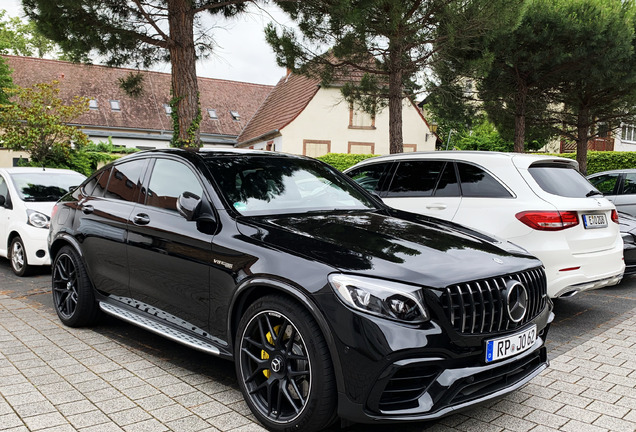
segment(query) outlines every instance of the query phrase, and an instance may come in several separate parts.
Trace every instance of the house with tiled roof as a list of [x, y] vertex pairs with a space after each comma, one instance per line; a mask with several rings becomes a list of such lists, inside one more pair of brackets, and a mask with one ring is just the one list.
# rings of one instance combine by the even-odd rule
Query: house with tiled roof
[[[321, 85], [320, 80], [288, 72], [279, 82], [247, 124], [238, 138], [238, 147], [271, 150], [317, 157], [328, 153], [389, 154], [389, 114], [387, 108], [378, 113], [374, 117], [349, 105], [343, 98], [338, 84], [327, 87]], [[437, 138], [431, 131], [427, 122], [419, 108], [406, 97], [403, 101], [403, 133], [404, 151], [434, 151]]]
[[[166, 73], [80, 64], [61, 61], [28, 57], [3, 56], [13, 72], [12, 76], [15, 84], [24, 87], [39, 83], [48, 83], [54, 80], [59, 81], [61, 99], [70, 102], [75, 95], [90, 98], [90, 110], [75, 121], [94, 142], [106, 141], [110, 138], [114, 144], [144, 149], [169, 147], [172, 136], [172, 121], [169, 103], [170, 99], [171, 75]], [[207, 78], [199, 78], [200, 101], [202, 110], [201, 137], [204, 146], [216, 146], [221, 145], [234, 146], [240, 133], [274, 86]], [[119, 81], [138, 71], [143, 77], [143, 93], [138, 97], [132, 97], [121, 89]]]

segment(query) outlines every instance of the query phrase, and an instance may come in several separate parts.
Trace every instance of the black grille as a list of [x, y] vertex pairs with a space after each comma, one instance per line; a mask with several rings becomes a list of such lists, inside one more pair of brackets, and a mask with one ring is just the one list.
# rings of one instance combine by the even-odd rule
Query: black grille
[[[542, 267], [495, 278], [474, 281], [448, 286], [442, 294], [442, 304], [451, 324], [456, 331], [466, 334], [476, 334], [496, 332], [503, 330], [512, 329], [522, 326], [534, 318], [545, 308], [547, 301], [547, 289], [545, 273]], [[507, 280], [517, 280], [525, 286], [528, 294], [528, 306], [527, 311], [523, 319], [516, 323], [509, 319], [507, 312], [506, 285]]]
[[379, 402], [379, 408], [384, 411], [414, 408], [418, 406], [418, 399], [426, 390], [434, 380], [439, 373], [439, 369], [428, 366], [409, 366], [401, 368], [395, 372], [386, 385]]

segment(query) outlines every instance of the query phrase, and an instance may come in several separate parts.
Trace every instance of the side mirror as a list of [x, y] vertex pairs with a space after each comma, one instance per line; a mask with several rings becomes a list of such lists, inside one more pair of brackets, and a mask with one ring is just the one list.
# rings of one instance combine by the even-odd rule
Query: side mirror
[[178, 196], [176, 206], [179, 214], [183, 216], [186, 220], [190, 221], [194, 220], [197, 208], [201, 202], [201, 198], [195, 194], [187, 191]]

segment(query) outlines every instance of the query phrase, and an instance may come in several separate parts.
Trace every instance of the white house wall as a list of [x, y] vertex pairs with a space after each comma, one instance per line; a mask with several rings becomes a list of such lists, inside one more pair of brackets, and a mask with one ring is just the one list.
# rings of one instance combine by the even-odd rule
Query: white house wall
[[[375, 121], [375, 129], [371, 130], [363, 129], [349, 129], [350, 112], [348, 104], [343, 100], [339, 89], [331, 88], [321, 88], [310, 102], [297, 118], [281, 130], [282, 138], [281, 146], [276, 145], [276, 150], [296, 154], [303, 154], [305, 140], [318, 141], [329, 141], [331, 153], [349, 153], [349, 143], [374, 143], [374, 154], [389, 154], [389, 119], [388, 106], [377, 115]], [[403, 101], [403, 141], [405, 145], [416, 144], [416, 151], [435, 150], [435, 139], [415, 107], [407, 100]]]

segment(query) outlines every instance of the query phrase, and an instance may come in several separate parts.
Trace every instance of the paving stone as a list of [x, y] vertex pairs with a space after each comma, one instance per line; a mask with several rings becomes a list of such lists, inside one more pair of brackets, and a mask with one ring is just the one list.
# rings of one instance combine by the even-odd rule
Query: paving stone
[[65, 417], [75, 428], [82, 429], [93, 426], [110, 422], [110, 419], [102, 412], [98, 410], [88, 412]]
[[523, 418], [526, 420], [531, 421], [539, 425], [543, 425], [555, 428], [558, 428], [566, 423], [569, 419], [562, 416], [557, 415], [547, 412], [536, 409]]
[[595, 420], [600, 417], [599, 413], [592, 411], [588, 409], [583, 409], [571, 406], [565, 406], [554, 413], [556, 414], [568, 418], [568, 419], [580, 421], [590, 424]]
[[493, 423], [506, 429], [517, 432], [527, 432], [536, 426], [536, 424], [527, 420], [511, 415], [507, 414], [503, 414], [503, 415], [493, 420]]
[[95, 410], [96, 406], [88, 400], [81, 400], [75, 402], [67, 403], [57, 406], [57, 409], [65, 416], [71, 416], [77, 414], [89, 412]]
[[231, 411], [227, 406], [215, 401], [210, 402], [189, 408], [191, 409], [189, 410], [206, 420], [211, 418]]
[[535, 396], [533, 396], [522, 403], [525, 405], [537, 409], [551, 413], [555, 413], [558, 410], [564, 406], [564, 404], [556, 401]]
[[634, 432], [634, 423], [620, 419], [604, 415], [603, 415], [593, 423], [593, 425], [605, 428], [613, 432]]
[[152, 418], [148, 413], [139, 407], [107, 414], [111, 419], [121, 427], [145, 421]]
[[155, 419], [150, 419], [144, 421], [128, 425], [122, 428], [127, 432], [161, 432], [169, 430], [167, 426], [163, 425]]
[[609, 404], [601, 401], [595, 401], [586, 408], [601, 414], [605, 414], [609, 416], [620, 418], [624, 417], [628, 413], [630, 409], [613, 404]]
[[188, 410], [182, 406], [177, 404], [167, 406], [149, 412], [152, 416], [156, 418], [160, 421], [164, 423], [169, 421], [178, 419], [186, 417], [193, 414]]
[[67, 421], [60, 413], [56, 412], [52, 413], [43, 414], [36, 416], [24, 418], [23, 420], [26, 426], [32, 431], [40, 430], [49, 428], [55, 426], [65, 425], [69, 423]]
[[221, 431], [225, 431], [242, 426], [251, 422], [247, 418], [233, 411], [208, 419], [207, 421], [215, 427]]
[[208, 431], [211, 427], [210, 423], [207, 422], [199, 417], [195, 415], [190, 415], [190, 416], [171, 421], [166, 422], [166, 426], [168, 426], [172, 431], [177, 432], [189, 432]]

